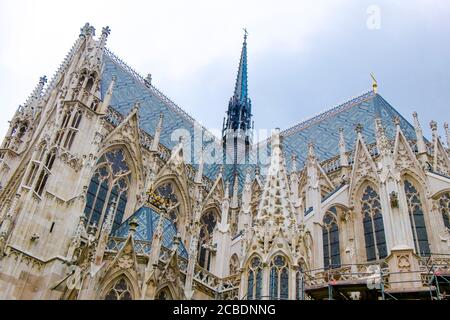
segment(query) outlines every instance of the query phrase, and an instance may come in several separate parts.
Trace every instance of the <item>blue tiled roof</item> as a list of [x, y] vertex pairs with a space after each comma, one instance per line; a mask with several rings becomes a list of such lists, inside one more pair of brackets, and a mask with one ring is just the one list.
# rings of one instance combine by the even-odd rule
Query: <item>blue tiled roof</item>
[[[130, 219], [136, 219], [139, 224], [135, 233], [134, 238], [136, 240], [141, 240], [151, 242], [160, 217], [160, 214], [150, 207], [143, 206], [113, 231], [112, 236], [116, 237], [127, 238], [129, 231], [129, 223]], [[164, 218], [163, 227], [163, 235], [162, 246], [171, 250], [173, 243], [173, 239], [177, 233], [176, 228], [172, 221], [170, 219]], [[178, 254], [185, 258], [189, 257], [187, 251], [183, 243], [180, 243], [178, 247]]]
[[[145, 80], [132, 70], [109, 51], [105, 51], [103, 59], [103, 69], [101, 83], [101, 95], [103, 99], [109, 86], [113, 77], [116, 77], [115, 84], [110, 105], [124, 116], [128, 115], [136, 102], [140, 103], [139, 115], [140, 123], [140, 128], [153, 136], [155, 132], [159, 119], [160, 112], [165, 117], [159, 142], [171, 150], [178, 142], [177, 138], [172, 139], [172, 133], [177, 129], [184, 129], [188, 131], [192, 138], [194, 137], [194, 128], [199, 128], [200, 132], [210, 137], [202, 139], [204, 148], [217, 139], [184, 111], [178, 107], [154, 87], [144, 81]], [[192, 153], [192, 159], [193, 163], [197, 163], [199, 155]]]
[[[395, 134], [395, 126], [392, 119], [397, 116], [400, 118], [400, 125], [407, 139], [416, 140], [414, 127], [405, 119], [387, 102], [379, 95], [371, 91], [367, 93], [286, 130], [281, 132], [282, 142], [287, 168], [291, 169], [291, 155], [297, 155], [297, 168], [302, 168], [307, 156], [307, 146], [311, 141], [315, 146], [315, 152], [320, 162], [329, 159], [339, 154], [339, 128], [343, 128], [348, 152], [353, 149], [356, 139], [355, 126], [360, 123], [363, 127], [363, 133], [366, 143], [370, 144], [375, 142], [375, 118], [381, 117], [387, 136], [392, 139]], [[111, 106], [123, 115], [127, 115], [138, 100], [140, 104], [140, 127], [150, 134], [154, 134], [161, 111], [164, 115], [164, 123], [161, 135], [160, 142], [168, 148], [173, 148], [178, 141], [174, 141], [170, 138], [174, 130], [181, 128], [187, 130], [193, 138], [195, 126], [214, 139], [203, 141], [203, 149], [212, 143], [221, 143], [218, 139], [156, 89], [110, 52], [105, 50], [103, 71], [101, 85], [102, 99], [105, 94], [113, 76], [117, 77], [111, 101]], [[239, 177], [239, 186], [241, 191], [247, 168], [255, 169], [256, 163], [241, 165], [233, 165], [225, 164], [223, 174], [225, 181], [229, 181], [232, 188], [236, 172]], [[220, 164], [204, 165], [204, 175], [214, 180], [219, 172]], [[262, 160], [256, 153], [258, 152], [255, 144], [250, 158]], [[260, 149], [265, 144], [269, 144], [267, 152], [270, 156], [270, 141], [266, 141], [259, 144]], [[198, 158], [191, 163], [197, 168]], [[192, 151], [192, 156], [198, 157]], [[263, 169], [265, 164], [260, 162]]]
[[379, 95], [371, 91], [365, 94], [295, 126], [287, 130], [281, 132], [283, 150], [289, 171], [292, 165], [291, 162], [291, 156], [296, 154], [297, 160], [297, 167], [302, 168], [307, 157], [308, 151], [308, 145], [310, 142], [314, 144], [314, 151], [319, 160], [322, 161], [329, 159], [339, 154], [339, 128], [343, 128], [347, 151], [353, 150], [356, 142], [356, 133], [355, 128], [357, 124], [361, 124], [363, 128], [362, 134], [366, 143], [371, 144], [376, 142], [375, 131], [375, 120], [377, 117], [381, 118], [386, 134], [389, 139], [394, 139], [396, 130], [393, 119], [398, 116], [400, 120], [400, 127], [408, 140], [416, 140], [414, 127], [405, 119], [385, 100]]

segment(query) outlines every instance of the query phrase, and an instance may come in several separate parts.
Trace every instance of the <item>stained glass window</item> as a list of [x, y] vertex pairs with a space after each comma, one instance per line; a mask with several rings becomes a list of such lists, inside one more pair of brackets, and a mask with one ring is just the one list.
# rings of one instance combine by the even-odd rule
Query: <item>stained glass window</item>
[[370, 185], [365, 190], [362, 196], [361, 203], [365, 241], [367, 260], [372, 261], [384, 258], [387, 256], [387, 251], [381, 207], [380, 199], [378, 194]]
[[156, 296], [156, 300], [172, 300], [172, 296], [171, 295], [169, 289], [165, 288], [158, 292]]
[[206, 247], [212, 244], [212, 240], [213, 232], [217, 223], [217, 214], [215, 210], [210, 210], [203, 214], [200, 220], [201, 226], [199, 238], [199, 244], [198, 253], [199, 251], [198, 259], [199, 265], [207, 269], [210, 269], [211, 255], [212, 253]]
[[448, 192], [443, 194], [442, 194], [439, 200], [440, 208], [442, 215], [445, 227], [450, 230], [450, 193]]
[[261, 259], [258, 257], [253, 257], [250, 263], [248, 272], [247, 293], [247, 300], [261, 300], [262, 280], [262, 272], [263, 272], [262, 268]]
[[304, 290], [303, 285], [304, 287], [303, 278], [302, 270], [300, 267], [300, 269], [296, 271], [296, 299], [298, 300], [302, 300], [304, 299], [304, 295], [303, 290]]
[[339, 233], [338, 224], [337, 226], [336, 217], [337, 211], [336, 207], [332, 207], [329, 212], [326, 213], [323, 219], [323, 225], [322, 229], [323, 239], [323, 250], [324, 264], [324, 268], [336, 268], [341, 266], [340, 258]]
[[289, 295], [289, 272], [287, 263], [286, 259], [282, 256], [278, 255], [272, 260], [270, 268], [270, 284], [269, 282], [270, 299], [275, 300], [279, 300], [279, 299], [283, 300], [288, 299]]
[[113, 225], [112, 231], [119, 226], [122, 221], [126, 206], [131, 176], [131, 172], [128, 166], [123, 150], [117, 149], [104, 154], [98, 161], [95, 172], [92, 178], [87, 192], [86, 205], [84, 211], [88, 225], [94, 225], [101, 226], [107, 213], [113, 202], [115, 203]]
[[132, 300], [132, 298], [130, 286], [128, 282], [123, 278], [119, 278], [121, 279], [117, 280], [108, 292], [105, 297], [105, 300]]
[[422, 256], [426, 256], [430, 254], [430, 250], [425, 222], [424, 218], [423, 209], [421, 201], [420, 196], [417, 190], [411, 182], [405, 179], [404, 185], [408, 207], [409, 214], [415, 247], [417, 253]]

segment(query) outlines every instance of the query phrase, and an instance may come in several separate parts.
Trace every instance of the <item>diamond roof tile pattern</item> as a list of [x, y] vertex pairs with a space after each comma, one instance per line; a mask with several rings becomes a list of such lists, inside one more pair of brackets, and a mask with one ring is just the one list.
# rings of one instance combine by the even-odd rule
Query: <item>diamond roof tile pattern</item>
[[[138, 222], [138, 226], [134, 235], [134, 240], [141, 240], [151, 242], [160, 217], [160, 214], [150, 207], [143, 206], [115, 229], [111, 235], [115, 237], [126, 238], [129, 232], [129, 220], [134, 219]], [[162, 246], [168, 249], [171, 249], [173, 244], [173, 240], [177, 232], [175, 225], [170, 219], [164, 217], [163, 228], [163, 233]], [[180, 242], [178, 249], [178, 253], [181, 257], [188, 258], [188, 253], [183, 243]]]
[[[360, 123], [363, 127], [363, 135], [367, 144], [375, 143], [375, 118], [381, 117], [387, 136], [392, 140], [395, 135], [395, 126], [392, 119], [398, 116], [400, 120], [400, 125], [406, 137], [411, 140], [416, 140], [414, 127], [404, 118], [385, 100], [378, 94], [371, 91], [288, 129], [281, 132], [283, 150], [288, 171], [292, 169], [291, 156], [297, 155], [297, 168], [302, 168], [306, 159], [308, 143], [312, 142], [315, 146], [315, 152], [320, 162], [329, 159], [339, 154], [339, 127], [344, 130], [347, 151], [353, 150], [356, 138], [355, 126]], [[219, 139], [211, 134], [196, 121], [157, 90], [108, 50], [105, 50], [101, 87], [102, 98], [103, 98], [113, 77], [117, 77], [110, 105], [124, 116], [128, 114], [136, 102], [140, 102], [139, 116], [140, 120], [140, 127], [153, 136], [158, 122], [160, 113], [164, 114], [163, 126], [160, 139], [160, 143], [171, 149], [179, 142], [172, 139], [173, 131], [181, 128], [187, 130], [193, 138], [195, 127], [202, 129], [202, 133], [214, 138], [201, 142], [204, 149], [213, 142], [220, 143]], [[239, 185], [241, 190], [245, 177], [245, 172], [247, 168], [255, 169], [256, 165], [256, 160], [250, 164], [233, 165], [225, 164], [223, 173], [224, 179], [230, 181], [230, 187], [233, 186], [235, 171], [239, 177]], [[220, 164], [205, 164], [204, 175], [213, 180], [217, 177]], [[263, 169], [269, 163], [258, 154], [255, 143], [250, 159], [258, 159], [258, 163]], [[258, 148], [264, 150], [263, 145], [268, 144], [267, 155], [270, 155], [270, 143], [268, 140], [258, 144]], [[199, 159], [192, 159], [195, 168]]]

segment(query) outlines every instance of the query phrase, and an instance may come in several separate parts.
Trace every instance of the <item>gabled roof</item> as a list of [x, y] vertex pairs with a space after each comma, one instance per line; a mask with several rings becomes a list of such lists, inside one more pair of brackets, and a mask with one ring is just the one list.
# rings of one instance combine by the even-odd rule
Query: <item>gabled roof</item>
[[[143, 206], [115, 229], [111, 235], [115, 237], [126, 238], [129, 232], [129, 223], [130, 219], [135, 219], [139, 224], [134, 235], [134, 239], [152, 242], [154, 232], [160, 218], [160, 214], [150, 207]], [[173, 244], [173, 240], [177, 232], [175, 225], [170, 219], [164, 217], [163, 228], [163, 233], [162, 246], [168, 249], [171, 249]], [[183, 243], [180, 243], [178, 247], [178, 253], [181, 257], [188, 258], [188, 253]]]
[[[307, 156], [309, 143], [313, 143], [316, 155], [320, 161], [324, 161], [333, 157], [339, 155], [339, 128], [343, 129], [347, 150], [353, 150], [355, 145], [356, 137], [355, 126], [360, 123], [363, 128], [362, 132], [366, 143], [371, 144], [376, 142], [375, 133], [375, 120], [377, 117], [381, 118], [387, 137], [392, 140], [395, 138], [396, 126], [394, 125], [393, 118], [398, 116], [400, 120], [400, 126], [408, 140], [416, 140], [414, 127], [385, 100], [378, 94], [371, 91], [342, 104], [286, 130], [281, 132], [283, 149], [289, 169], [291, 168], [291, 156], [296, 154], [299, 167], [301, 168], [304, 164]], [[260, 143], [260, 147], [267, 143], [271, 143], [268, 141]]]
[[[282, 144], [288, 170], [292, 169], [291, 156], [296, 154], [298, 168], [302, 167], [306, 159], [308, 142], [314, 143], [316, 156], [320, 162], [339, 155], [339, 128], [343, 128], [347, 150], [353, 150], [356, 139], [355, 125], [359, 123], [363, 126], [363, 135], [366, 143], [371, 144], [375, 142], [375, 118], [380, 117], [385, 128], [386, 134], [389, 139], [394, 139], [396, 129], [392, 119], [398, 116], [400, 120], [400, 126], [408, 140], [416, 140], [414, 127], [404, 118], [385, 100], [377, 93], [371, 91], [362, 95], [297, 125], [281, 132]], [[110, 51], [105, 50], [101, 86], [102, 99], [103, 98], [114, 75], [116, 79], [110, 104], [116, 110], [125, 116], [131, 111], [136, 101], [140, 101], [140, 127], [153, 137], [161, 112], [165, 117], [160, 139], [160, 143], [171, 149], [179, 142], [171, 139], [173, 131], [177, 129], [185, 129], [194, 137], [195, 128], [199, 128], [202, 133], [212, 138], [202, 142], [204, 150], [212, 143], [221, 143], [221, 140], [217, 138], [157, 89], [151, 85]], [[245, 176], [246, 168], [256, 168], [256, 161], [250, 161], [250, 164], [224, 164], [223, 179], [233, 185], [235, 175], [239, 175], [239, 189], [241, 190]], [[213, 180], [216, 178], [221, 164], [205, 164], [204, 175]], [[262, 151], [264, 145], [268, 143], [267, 160], [270, 155], [270, 141], [265, 141], [253, 146], [250, 158], [262, 160], [258, 152], [259, 147]], [[199, 153], [191, 152], [193, 159], [193, 166], [197, 168]], [[258, 163], [262, 168], [269, 163]]]

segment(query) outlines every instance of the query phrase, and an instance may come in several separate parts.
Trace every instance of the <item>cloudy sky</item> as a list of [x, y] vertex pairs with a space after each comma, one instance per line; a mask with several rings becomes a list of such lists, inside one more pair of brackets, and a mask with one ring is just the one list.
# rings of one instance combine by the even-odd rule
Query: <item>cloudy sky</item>
[[253, 104], [255, 127], [260, 128], [287, 128], [309, 117], [370, 89], [371, 85], [369, 74], [373, 71], [379, 83], [379, 93], [410, 121], [412, 111], [417, 111], [428, 136], [429, 130], [428, 122], [433, 119], [438, 121], [440, 133], [444, 137], [443, 121], [450, 122], [450, 2], [446, 0], [407, 0], [261, 1], [110, 1], [66, 1], [24, 0], [20, 1], [0, 0], [0, 137], [5, 134], [10, 119], [19, 104], [24, 102], [42, 75], [46, 75], [50, 78], [78, 36], [80, 27], [86, 22], [93, 24], [99, 35], [102, 27], [109, 25], [112, 31], [107, 46], [140, 73], [153, 75], [153, 83], [180, 106], [210, 129], [220, 128], [228, 100], [232, 93], [238, 65], [244, 27], [248, 29], [249, 71], [249, 89]]

